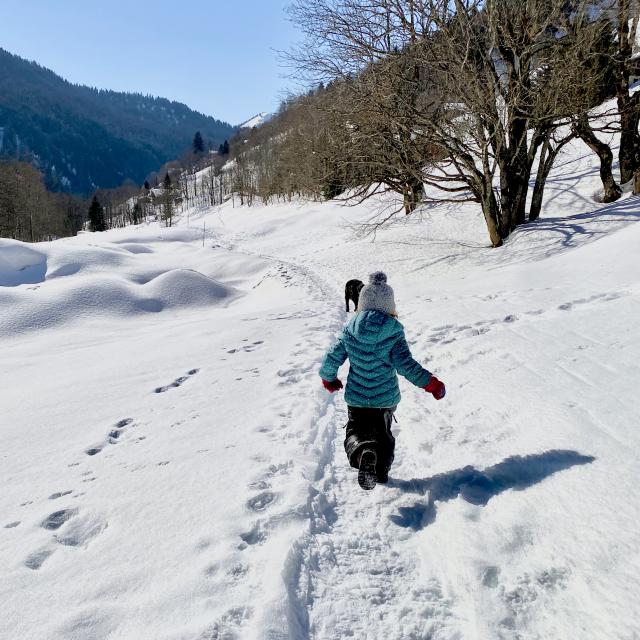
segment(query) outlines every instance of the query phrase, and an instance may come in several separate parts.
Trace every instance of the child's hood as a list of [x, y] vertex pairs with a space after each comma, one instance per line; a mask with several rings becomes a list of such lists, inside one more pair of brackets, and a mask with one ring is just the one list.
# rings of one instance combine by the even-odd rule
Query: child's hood
[[385, 313], [375, 310], [368, 310], [356, 314], [347, 325], [345, 331], [351, 334], [358, 340], [364, 343], [374, 344], [387, 339], [395, 335], [401, 335], [403, 332], [403, 326], [397, 319]]

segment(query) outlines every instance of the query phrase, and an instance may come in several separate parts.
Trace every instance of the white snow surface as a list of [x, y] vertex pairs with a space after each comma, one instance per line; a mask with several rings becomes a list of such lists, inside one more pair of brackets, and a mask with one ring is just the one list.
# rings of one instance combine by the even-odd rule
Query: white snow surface
[[[33, 245], [0, 240], [0, 486], [0, 637], [29, 639], [298, 640], [639, 639], [640, 583], [638, 385], [640, 381], [640, 199], [630, 196], [603, 208], [591, 199], [598, 186], [597, 165], [577, 143], [560, 159], [548, 185], [543, 220], [520, 228], [503, 248], [489, 249], [480, 214], [472, 205], [428, 208], [380, 231], [375, 242], [355, 234], [380, 204], [301, 203], [191, 211], [171, 229], [145, 225]], [[362, 492], [341, 448], [347, 411], [341, 393], [330, 395], [319, 385], [318, 364], [348, 319], [344, 309], [343, 283], [385, 269], [414, 355], [447, 384], [447, 397], [440, 402], [404, 381], [394, 429], [398, 447], [389, 485]]]
[[238, 126], [239, 129], [247, 128], [251, 128], [260, 126], [272, 118], [272, 114], [265, 112], [260, 112]]

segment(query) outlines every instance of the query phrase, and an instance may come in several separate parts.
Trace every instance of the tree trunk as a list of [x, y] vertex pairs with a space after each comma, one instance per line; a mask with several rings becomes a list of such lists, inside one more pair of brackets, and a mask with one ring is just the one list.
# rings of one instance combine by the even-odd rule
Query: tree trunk
[[640, 137], [638, 134], [638, 127], [639, 115], [636, 107], [632, 104], [630, 100], [621, 100], [619, 97], [618, 102], [621, 120], [621, 129], [619, 155], [619, 159], [621, 179], [622, 184], [626, 183], [633, 178], [633, 176], [640, 164]]
[[510, 232], [514, 230], [518, 225], [526, 223], [526, 201], [528, 192], [529, 184], [530, 168], [526, 175], [521, 174], [517, 175], [517, 185], [515, 191], [514, 205], [513, 213], [511, 217], [511, 221]]
[[422, 181], [416, 178], [410, 178], [407, 182], [403, 190], [403, 195], [405, 214], [408, 215], [414, 211], [419, 203], [422, 199], [424, 193], [424, 189]]
[[539, 218], [540, 214], [546, 180], [549, 172], [546, 169], [546, 160], [549, 147], [548, 139], [542, 147], [538, 166], [529, 215], [529, 221], [534, 222]]
[[520, 144], [518, 153], [516, 155], [512, 180], [515, 182], [514, 197], [514, 209], [512, 218], [510, 231], [512, 231], [518, 226], [526, 222], [526, 203], [529, 186], [529, 180], [533, 163], [528, 160], [527, 148], [526, 143], [527, 133], [525, 128], [522, 135], [523, 137]]
[[546, 138], [541, 149], [539, 162], [532, 197], [531, 205], [529, 213], [529, 222], [534, 222], [539, 218], [543, 199], [544, 191], [547, 179], [558, 152], [563, 145], [562, 144], [553, 149], [551, 146], [548, 138]]
[[600, 175], [604, 190], [602, 201], [606, 203], [612, 202], [620, 198], [622, 191], [614, 179], [612, 169], [613, 155], [609, 146], [598, 139], [595, 135], [588, 123], [585, 116], [581, 116], [574, 124], [574, 130], [577, 136], [581, 138], [598, 156], [600, 160]]
[[526, 222], [526, 202], [532, 163], [528, 158], [527, 149], [527, 130], [523, 120], [519, 120], [512, 124], [512, 130], [509, 135], [510, 140], [508, 149], [504, 149], [498, 158], [500, 170], [500, 230], [501, 236], [504, 240], [517, 226]]
[[501, 246], [503, 243], [503, 238], [499, 230], [498, 207], [493, 191], [489, 188], [489, 193], [481, 199], [482, 208], [491, 243], [494, 248]]

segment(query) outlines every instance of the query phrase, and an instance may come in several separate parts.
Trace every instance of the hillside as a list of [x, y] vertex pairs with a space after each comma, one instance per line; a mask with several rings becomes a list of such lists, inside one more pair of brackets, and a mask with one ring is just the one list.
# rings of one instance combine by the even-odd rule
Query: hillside
[[254, 127], [259, 127], [270, 119], [274, 115], [267, 112], [260, 112], [251, 118], [239, 125], [238, 124], [238, 129], [250, 129]]
[[[3, 387], [0, 548], [2, 615], [0, 637], [36, 640], [134, 639], [366, 640], [633, 640], [640, 616], [637, 391], [640, 378], [639, 198], [630, 195], [603, 207], [591, 199], [599, 187], [598, 162], [578, 140], [567, 146], [551, 175], [541, 221], [518, 228], [504, 246], [490, 250], [477, 204], [430, 206], [381, 230], [375, 242], [353, 234], [386, 200], [346, 207], [337, 202], [296, 202], [246, 208], [233, 203], [185, 210], [172, 229], [151, 223], [35, 245], [0, 239], [0, 340]], [[320, 361], [351, 315], [344, 311], [344, 282], [381, 268], [387, 272], [413, 354], [447, 384], [447, 396], [440, 402], [401, 379], [402, 398], [393, 428], [398, 444], [389, 484], [363, 493], [342, 451], [346, 410], [342, 393], [328, 395], [317, 378]]]
[[194, 111], [183, 104], [155, 97], [101, 90], [71, 84], [45, 68], [0, 49], [0, 157], [32, 157], [44, 173], [50, 186], [84, 194], [97, 187], [107, 188], [119, 186], [127, 178], [141, 184], [147, 174], [168, 161], [176, 158], [190, 147], [195, 132], [199, 130], [208, 144], [215, 148], [235, 131], [233, 126]]

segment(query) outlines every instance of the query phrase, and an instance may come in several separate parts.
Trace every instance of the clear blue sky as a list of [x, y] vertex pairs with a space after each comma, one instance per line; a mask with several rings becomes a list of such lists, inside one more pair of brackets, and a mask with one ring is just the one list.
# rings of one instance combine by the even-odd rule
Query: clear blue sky
[[179, 101], [203, 113], [237, 124], [259, 112], [274, 110], [288, 85], [274, 49], [285, 50], [298, 36], [283, 12], [290, 0], [28, 0], [0, 0], [0, 47], [49, 68], [69, 81], [109, 89], [147, 93]]

